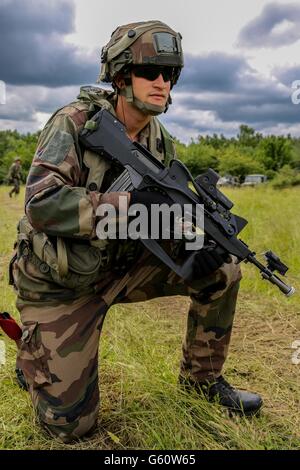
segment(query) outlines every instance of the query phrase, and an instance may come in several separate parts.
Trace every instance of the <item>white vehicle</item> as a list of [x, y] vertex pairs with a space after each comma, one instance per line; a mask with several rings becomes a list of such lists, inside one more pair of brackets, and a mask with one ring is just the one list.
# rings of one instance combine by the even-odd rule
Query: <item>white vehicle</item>
[[217, 181], [217, 186], [240, 186], [238, 178], [234, 176], [230, 175], [226, 175], [224, 176], [219, 178], [218, 183]]
[[253, 175], [248, 175], [245, 177], [245, 181], [242, 184], [242, 186], [255, 186], [255, 185], [263, 183], [267, 181], [267, 176], [262, 174], [251, 174]]

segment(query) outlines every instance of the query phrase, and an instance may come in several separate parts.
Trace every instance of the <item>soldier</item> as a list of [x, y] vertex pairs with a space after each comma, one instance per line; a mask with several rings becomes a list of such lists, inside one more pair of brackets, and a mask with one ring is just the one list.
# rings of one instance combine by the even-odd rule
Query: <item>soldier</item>
[[112, 83], [113, 91], [83, 86], [76, 101], [60, 109], [51, 117], [41, 134], [28, 178], [26, 190], [26, 215], [20, 220], [17, 252], [12, 267], [23, 331], [17, 362], [18, 369], [23, 371], [35, 409], [42, 425], [53, 435], [66, 442], [84, 435], [95, 426], [99, 407], [98, 374], [98, 346], [100, 333], [106, 313], [111, 305], [122, 302], [141, 301], [160, 296], [185, 295], [191, 298], [187, 329], [179, 378], [180, 383], [189, 388], [194, 388], [211, 401], [218, 397], [220, 403], [234, 411], [250, 414], [257, 412], [263, 402], [258, 395], [234, 389], [221, 375], [228, 349], [241, 272], [234, 260], [213, 250], [200, 250], [194, 265], [194, 280], [188, 285], [135, 240], [100, 240], [96, 238], [97, 209], [101, 204], [110, 203], [117, 208], [120, 194], [127, 197], [128, 203], [143, 202], [148, 206], [157, 201], [153, 195], [150, 201], [137, 191], [130, 193], [104, 193], [123, 169], [81, 147], [77, 136], [95, 112], [104, 107], [125, 124], [128, 137], [145, 145], [156, 157], [167, 165], [176, 153], [170, 136], [155, 116], [166, 111], [171, 102], [170, 91], [177, 81], [183, 66], [181, 35], [159, 21], [147, 21], [120, 26], [114, 31], [108, 44], [103, 48], [100, 80]]
[[9, 169], [8, 180], [10, 184], [13, 184], [13, 187], [9, 193], [10, 198], [12, 197], [13, 193], [18, 194], [19, 194], [20, 190], [21, 174], [21, 159], [17, 156], [14, 160], [14, 162]]

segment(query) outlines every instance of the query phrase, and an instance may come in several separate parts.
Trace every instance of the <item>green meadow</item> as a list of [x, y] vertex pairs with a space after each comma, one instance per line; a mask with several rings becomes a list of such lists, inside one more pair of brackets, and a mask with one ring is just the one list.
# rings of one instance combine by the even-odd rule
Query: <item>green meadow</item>
[[[240, 236], [260, 257], [269, 248], [276, 252], [289, 267], [286, 280], [296, 288], [294, 296], [288, 299], [274, 286], [262, 280], [257, 269], [242, 262], [243, 277], [229, 355], [224, 374], [232, 384], [260, 393], [264, 400], [264, 406], [259, 416], [248, 418], [241, 416], [230, 417], [218, 404], [209, 404], [194, 393], [188, 394], [177, 386], [182, 340], [185, 330], [188, 299], [180, 297], [157, 299], [147, 302], [112, 307], [107, 315], [100, 344], [100, 384], [101, 403], [98, 427], [92, 436], [70, 445], [63, 444], [42, 432], [36, 423], [28, 393], [19, 389], [14, 378], [16, 345], [2, 334], [0, 341], [4, 341], [6, 349], [6, 363], [0, 367], [0, 449], [151, 449], [155, 450], [220, 449], [300, 449], [300, 363], [294, 365], [292, 343], [300, 338], [300, 187], [277, 191], [267, 186], [256, 188], [238, 188], [225, 191], [235, 204], [234, 212], [248, 219], [249, 223]], [[10, 311], [18, 320], [18, 313], [15, 307], [15, 293], [8, 283], [7, 269], [14, 242], [17, 222], [23, 211], [24, 187], [17, 199], [9, 199], [7, 186], [0, 188], [0, 310]]]

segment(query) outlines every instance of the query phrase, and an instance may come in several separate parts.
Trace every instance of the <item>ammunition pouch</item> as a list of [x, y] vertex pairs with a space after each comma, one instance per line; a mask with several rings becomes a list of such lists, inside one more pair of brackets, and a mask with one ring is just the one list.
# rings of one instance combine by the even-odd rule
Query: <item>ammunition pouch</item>
[[48, 282], [54, 282], [65, 288], [82, 290], [89, 287], [103, 278], [109, 266], [110, 259], [105, 244], [94, 246], [87, 240], [68, 239], [60, 237], [51, 237], [43, 232], [35, 231], [25, 215], [19, 222], [19, 229], [17, 245], [17, 262], [21, 267], [26, 276], [32, 276], [41, 280], [44, 279]]

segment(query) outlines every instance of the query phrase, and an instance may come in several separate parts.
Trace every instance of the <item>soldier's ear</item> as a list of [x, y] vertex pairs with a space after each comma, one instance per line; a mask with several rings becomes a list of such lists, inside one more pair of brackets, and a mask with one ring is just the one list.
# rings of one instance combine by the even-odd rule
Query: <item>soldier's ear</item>
[[117, 88], [122, 89], [126, 88], [125, 87], [125, 80], [123, 76], [122, 75], [118, 75], [115, 79], [115, 83], [117, 87]]

